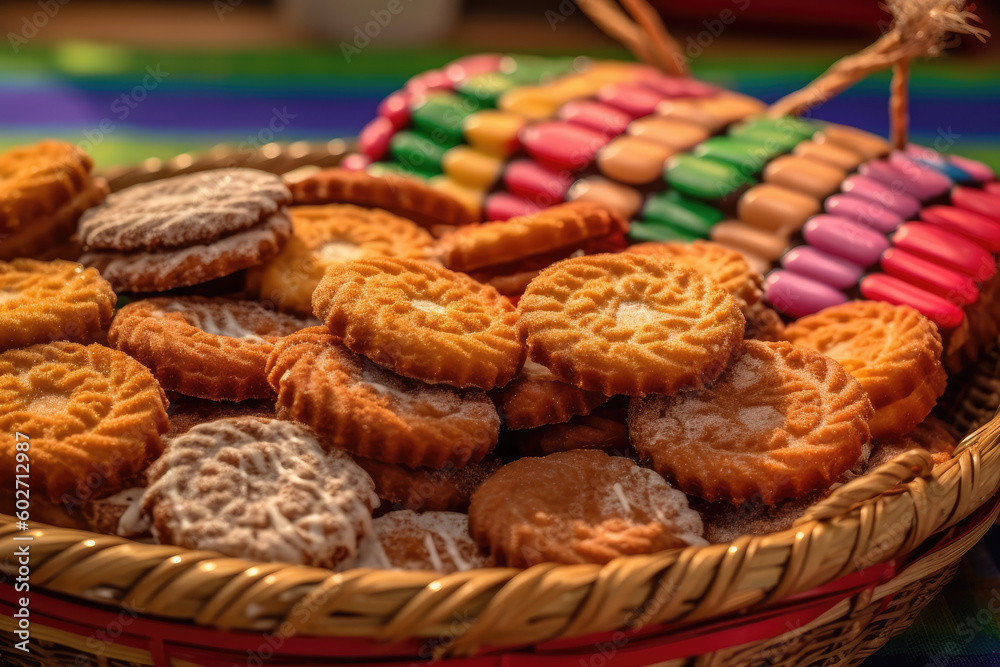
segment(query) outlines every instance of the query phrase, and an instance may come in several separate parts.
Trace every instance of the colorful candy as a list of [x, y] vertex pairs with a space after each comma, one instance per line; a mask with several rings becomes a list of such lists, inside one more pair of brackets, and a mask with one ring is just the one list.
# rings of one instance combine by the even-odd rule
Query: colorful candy
[[814, 313], [824, 308], [844, 303], [849, 300], [844, 293], [819, 281], [786, 270], [774, 270], [764, 281], [765, 292], [768, 300], [775, 308], [791, 317], [799, 317]]
[[914, 308], [945, 329], [952, 329], [960, 325], [964, 319], [964, 311], [954, 303], [895, 277], [883, 274], [872, 274], [863, 279], [860, 285], [860, 293], [867, 299], [884, 301], [897, 305], [907, 305]]
[[856, 285], [864, 271], [862, 267], [842, 258], [831, 255], [809, 246], [799, 246], [786, 253], [781, 261], [782, 266], [786, 269], [795, 273], [818, 281], [837, 289], [846, 290]]
[[812, 216], [820, 212], [821, 204], [816, 198], [769, 183], [764, 183], [751, 188], [744, 193], [738, 204], [738, 213], [740, 220], [765, 230], [773, 231], [795, 232]]
[[842, 258], [863, 267], [870, 266], [878, 262], [881, 253], [889, 247], [889, 242], [884, 235], [861, 226], [847, 219], [831, 215], [817, 215], [803, 226], [803, 236], [810, 245], [829, 254]]

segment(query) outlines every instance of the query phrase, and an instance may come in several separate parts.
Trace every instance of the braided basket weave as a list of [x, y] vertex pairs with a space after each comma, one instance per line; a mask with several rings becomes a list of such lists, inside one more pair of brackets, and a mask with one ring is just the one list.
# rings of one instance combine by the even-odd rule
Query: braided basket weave
[[[38, 528], [19, 533], [11, 516], [0, 515], [1, 572], [7, 580], [0, 585], [0, 659], [15, 665], [357, 664], [405, 664], [438, 656], [462, 665], [797, 665], [856, 664], [906, 627], [951, 577], [961, 556], [985, 533], [1000, 510], [1000, 419], [1000, 365], [995, 354], [966, 377], [955, 378], [939, 415], [966, 435], [951, 461], [934, 469], [928, 453], [914, 450], [837, 489], [788, 530], [765, 536], [744, 536], [730, 543], [621, 558], [603, 566], [542, 564], [526, 569], [481, 569], [446, 575], [358, 569], [339, 574], [312, 567], [254, 562], [166, 545], [151, 545], [72, 529]], [[231, 147], [218, 147], [199, 160], [186, 156], [107, 174], [112, 189], [186, 172], [239, 164], [280, 173], [303, 165], [336, 165], [347, 146], [341, 141], [322, 145], [266, 145], [254, 156], [234, 157]], [[31, 536], [31, 653], [14, 650], [18, 597], [13, 585], [15, 536]]]

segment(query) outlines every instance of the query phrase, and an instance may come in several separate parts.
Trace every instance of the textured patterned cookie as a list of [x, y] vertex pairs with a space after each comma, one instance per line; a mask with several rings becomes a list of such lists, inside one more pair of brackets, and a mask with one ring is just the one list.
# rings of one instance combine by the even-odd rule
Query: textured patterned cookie
[[896, 456], [912, 449], [924, 449], [930, 453], [936, 465], [950, 460], [958, 443], [953, 433], [945, 423], [933, 416], [929, 416], [906, 435], [876, 440], [874, 446], [871, 457], [865, 469], [871, 470], [891, 460]]
[[585, 415], [608, 400], [606, 396], [597, 392], [589, 392], [558, 380], [549, 370], [533, 361], [527, 360], [517, 377], [502, 388], [493, 390], [490, 394], [506, 427], [511, 430], [529, 429], [545, 425], [565, 422], [575, 415]]
[[517, 261], [530, 256], [576, 245], [617, 232], [627, 232], [628, 223], [616, 214], [593, 203], [571, 202], [558, 205], [540, 212], [507, 220], [463, 227], [446, 234], [439, 239], [438, 248], [442, 262], [450, 269], [466, 272]]
[[466, 207], [453, 197], [414, 180], [392, 176], [374, 176], [362, 171], [349, 171], [333, 167], [319, 172], [287, 185], [292, 193], [293, 203], [297, 205], [310, 204], [346, 203], [368, 208], [379, 208], [403, 217], [429, 229], [469, 224], [475, 221]]
[[358, 555], [350, 567], [402, 570], [431, 571], [445, 574], [488, 566], [488, 559], [480, 551], [468, 530], [468, 515], [455, 512], [431, 511], [418, 514], [408, 509], [388, 513], [372, 521], [373, 535], [362, 542]]
[[373, 479], [377, 495], [383, 502], [383, 508], [407, 509], [420, 512], [433, 511], [446, 511], [463, 512], [467, 510], [472, 495], [485, 479], [498, 470], [502, 463], [499, 457], [491, 455], [479, 463], [470, 463], [459, 469], [450, 464], [439, 470], [430, 468], [410, 468], [400, 465], [356, 457], [356, 461]]
[[531, 358], [549, 369], [559, 379], [584, 389], [611, 395], [671, 394], [681, 390], [701, 388], [716, 378], [738, 351], [744, 330], [744, 319], [734, 299], [711, 280], [694, 271], [672, 265], [667, 260], [631, 253], [618, 253], [567, 259], [546, 269], [529, 286], [518, 304], [520, 329], [526, 333]]
[[876, 411], [870, 425], [873, 438], [885, 438], [903, 435], [910, 431], [928, 415], [945, 388], [947, 376], [941, 362], [942, 348], [941, 337], [934, 323], [910, 307], [872, 301], [856, 301], [828, 308], [798, 320], [787, 327], [783, 335], [786, 340], [818, 351], [835, 359], [860, 382]]
[[137, 359], [150, 369], [164, 388], [186, 395], [215, 400], [239, 401], [273, 396], [264, 371], [267, 359], [277, 339], [304, 328], [305, 324], [301, 319], [267, 310], [257, 302], [192, 296], [155, 298], [132, 302], [119, 310], [108, 333], [109, 344]]
[[576, 416], [564, 423], [552, 424], [519, 432], [517, 436], [518, 451], [525, 456], [542, 456], [558, 452], [582, 449], [597, 449], [613, 455], [635, 457], [630, 448], [628, 429], [626, 424], [627, 408], [601, 407], [587, 415]]
[[683, 491], [710, 501], [723, 500], [737, 504], [753, 499], [772, 506], [782, 499], [800, 497], [828, 487], [861, 458], [863, 445], [869, 441], [868, 421], [874, 412], [859, 383], [831, 358], [785, 342], [746, 341], [744, 354], [707, 389], [668, 397], [654, 396], [632, 400], [628, 419], [631, 442], [643, 459]]
[[328, 271], [313, 295], [314, 312], [346, 347], [402, 375], [427, 382], [488, 389], [504, 385], [517, 374], [525, 358], [524, 337], [517, 329], [517, 312], [510, 302], [490, 287], [482, 285], [466, 276], [423, 261], [400, 258], [370, 258], [333, 266]]
[[105, 497], [97, 498], [85, 503], [83, 507], [83, 518], [89, 530], [104, 534], [133, 538], [147, 537], [150, 533], [151, 525], [150, 517], [142, 511], [142, 497], [146, 487], [131, 487]]
[[98, 269], [118, 292], [140, 292], [163, 291], [202, 283], [262, 264], [276, 256], [291, 235], [291, 224], [285, 212], [278, 212], [246, 230], [218, 239], [211, 243], [154, 252], [109, 252], [95, 251], [86, 253], [80, 257], [80, 262]]
[[746, 337], [773, 339], [783, 326], [777, 313], [764, 304], [761, 286], [761, 276], [755, 272], [740, 253], [712, 242], [696, 240], [692, 243], [664, 242], [654, 242], [640, 243], [629, 247], [626, 252], [636, 253], [664, 258], [673, 263], [699, 272], [714, 280], [735, 299], [746, 319]]
[[102, 205], [88, 211], [80, 220], [78, 234], [85, 249], [150, 252], [165, 248], [175, 248], [208, 243], [237, 231], [249, 229], [290, 202], [291, 195], [278, 176], [254, 169], [230, 168], [193, 173], [132, 186], [110, 195]]
[[268, 380], [278, 393], [277, 402], [282, 415], [304, 422], [318, 433], [326, 446], [343, 449], [358, 456], [412, 467], [462, 467], [468, 463], [481, 461], [495, 446], [499, 432], [499, 416], [486, 394], [480, 390], [459, 390], [443, 385], [430, 385], [399, 376], [346, 349], [324, 327], [312, 327], [282, 339], [275, 347], [267, 363]]
[[16, 230], [42, 217], [52, 215], [86, 189], [91, 184], [90, 171], [94, 165], [91, 158], [74, 145], [54, 140], [44, 140], [34, 145], [12, 148], [0, 154], [0, 230]]
[[324, 452], [309, 429], [291, 422], [236, 417], [203, 424], [172, 440], [148, 472], [149, 486], [142, 499], [142, 510], [152, 517], [153, 534], [160, 542], [195, 549], [215, 550], [230, 556], [259, 560], [332, 567], [356, 554], [359, 540], [371, 531], [371, 510], [379, 505], [370, 478], [345, 452]]
[[367, 209], [345, 204], [331, 204], [323, 206], [298, 206], [290, 209], [293, 235], [277, 257], [266, 264], [251, 271], [247, 277], [248, 288], [266, 302], [273, 303], [281, 310], [307, 315], [312, 313], [311, 295], [328, 267], [337, 263], [373, 256], [389, 256], [427, 258], [430, 254], [435, 240], [427, 231], [408, 220], [379, 209]]
[[14, 229], [0, 229], [0, 260], [9, 260], [21, 257], [33, 257], [37, 259], [68, 258], [76, 259], [80, 255], [78, 247], [70, 241], [76, 230], [78, 219], [84, 211], [101, 203], [108, 194], [108, 185], [104, 178], [93, 178], [89, 184], [72, 198], [53, 212], [24, 221]]
[[622, 555], [647, 554], [666, 549], [704, 544], [700, 515], [688, 507], [687, 498], [653, 471], [639, 467], [630, 459], [609, 456], [597, 450], [577, 450], [536, 458], [523, 458], [505, 466], [487, 480], [474, 495], [469, 510], [470, 531], [482, 549], [490, 553], [495, 564], [518, 567], [527, 567], [541, 562], [578, 563], [605, 563]]
[[121, 490], [160, 453], [160, 435], [168, 429], [165, 398], [162, 390], [146, 368], [123, 353], [96, 344], [87, 346], [66, 342], [56, 342], [0, 353], [0, 432], [10, 435], [0, 445], [0, 469], [9, 481], [14, 479], [15, 461], [15, 432], [30, 437], [31, 492], [68, 505], [78, 505], [80, 501]]
[[16, 259], [11, 262], [0, 262], [0, 350], [59, 340], [87, 343], [95, 340], [110, 323], [117, 298], [110, 285], [93, 269], [87, 269], [76, 263], [60, 260], [45, 262], [28, 259]]

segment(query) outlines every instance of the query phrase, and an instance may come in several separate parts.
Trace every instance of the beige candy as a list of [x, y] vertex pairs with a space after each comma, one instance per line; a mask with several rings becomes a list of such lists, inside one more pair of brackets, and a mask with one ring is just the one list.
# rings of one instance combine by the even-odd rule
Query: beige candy
[[788, 245], [788, 239], [786, 235], [767, 232], [737, 220], [725, 220], [713, 226], [710, 231], [712, 241], [731, 247], [745, 254], [751, 254], [769, 262], [777, 261], [783, 254]]
[[739, 219], [748, 224], [766, 230], [793, 233], [802, 227], [808, 218], [820, 212], [821, 208], [820, 201], [814, 197], [770, 183], [764, 183], [753, 187], [746, 191], [738, 202], [737, 209]]
[[799, 143], [795, 148], [793, 154], [829, 164], [849, 172], [854, 171], [865, 159], [864, 155], [829, 142], [821, 144], [811, 140], [807, 140]]
[[763, 177], [766, 182], [785, 187], [822, 199], [837, 192], [847, 175], [846, 171], [835, 166], [806, 157], [791, 155], [787, 155], [776, 158], [768, 164], [764, 171]]
[[662, 177], [664, 163], [674, 151], [660, 144], [635, 136], [622, 135], [614, 139], [599, 152], [596, 159], [597, 166], [605, 176], [630, 185], [643, 185]]
[[632, 121], [627, 128], [627, 134], [648, 140], [678, 151], [689, 150], [709, 137], [711, 133], [702, 125], [684, 120], [654, 116], [648, 116]]
[[636, 214], [643, 204], [643, 197], [638, 191], [631, 187], [597, 176], [592, 176], [575, 182], [568, 192], [567, 199], [571, 201], [585, 201], [600, 204], [627, 219], [631, 218]]
[[823, 144], [830, 143], [853, 151], [862, 155], [868, 159], [881, 157], [889, 153], [891, 146], [886, 140], [877, 135], [854, 128], [842, 125], [829, 124], [814, 138], [818, 143]]

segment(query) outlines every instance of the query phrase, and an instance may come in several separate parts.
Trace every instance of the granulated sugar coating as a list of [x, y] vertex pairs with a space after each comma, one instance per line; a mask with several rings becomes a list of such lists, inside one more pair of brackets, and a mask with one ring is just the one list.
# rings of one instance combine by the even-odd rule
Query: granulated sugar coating
[[632, 400], [629, 417], [630, 438], [642, 458], [685, 492], [712, 501], [723, 500], [738, 504], [753, 498], [770, 505], [782, 499], [798, 497], [827, 488], [858, 461], [869, 438], [868, 423], [873, 408], [856, 380], [832, 359], [808, 349], [784, 343], [746, 342], [744, 354], [708, 389], [669, 397], [658, 396]]
[[655, 472], [638, 466], [630, 459], [610, 456], [598, 450], [578, 450], [553, 454], [540, 458], [523, 458], [509, 464], [485, 481], [474, 495], [469, 509], [470, 529], [478, 544], [490, 552], [496, 564], [523, 567], [542, 562], [581, 563], [604, 563], [623, 555], [651, 553], [666, 549], [704, 544], [701, 517], [688, 507], [687, 498]]
[[434, 571], [444, 574], [488, 566], [488, 560], [480, 551], [468, 530], [468, 515], [455, 512], [426, 512], [419, 514], [409, 510], [389, 512], [373, 521], [373, 535], [363, 540], [356, 558], [350, 563], [350, 567], [367, 567], [385, 569]]
[[234, 557], [331, 567], [356, 554], [360, 539], [371, 531], [371, 510], [379, 504], [370, 478], [345, 452], [324, 452], [307, 428], [291, 422], [237, 417], [199, 425], [170, 442], [163, 455], [148, 469], [149, 488], [143, 496], [142, 509], [152, 517], [154, 535], [160, 542], [195, 549], [215, 550]]

